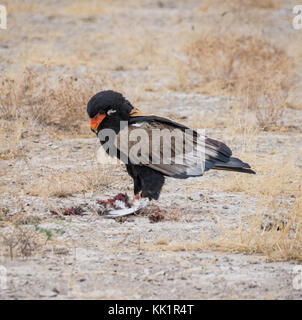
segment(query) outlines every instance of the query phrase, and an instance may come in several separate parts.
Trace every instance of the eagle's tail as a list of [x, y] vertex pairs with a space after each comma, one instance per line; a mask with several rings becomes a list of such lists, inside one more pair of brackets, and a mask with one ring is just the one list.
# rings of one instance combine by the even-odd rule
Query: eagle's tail
[[252, 170], [249, 164], [247, 163], [245, 163], [239, 159], [231, 156], [228, 162], [216, 161], [214, 166], [212, 169], [220, 170], [224, 170], [240, 172], [251, 174], [256, 174], [256, 172]]

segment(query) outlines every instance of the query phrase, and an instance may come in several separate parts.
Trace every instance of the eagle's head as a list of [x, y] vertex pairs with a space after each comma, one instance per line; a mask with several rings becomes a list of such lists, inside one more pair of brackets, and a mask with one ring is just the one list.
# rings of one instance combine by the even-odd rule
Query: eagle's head
[[129, 119], [129, 115], [133, 107], [130, 102], [126, 100], [122, 94], [111, 90], [102, 91], [94, 95], [89, 101], [87, 105], [87, 112], [90, 118], [90, 129], [97, 133], [98, 128], [103, 120], [107, 117], [110, 118], [115, 118], [121, 121]]

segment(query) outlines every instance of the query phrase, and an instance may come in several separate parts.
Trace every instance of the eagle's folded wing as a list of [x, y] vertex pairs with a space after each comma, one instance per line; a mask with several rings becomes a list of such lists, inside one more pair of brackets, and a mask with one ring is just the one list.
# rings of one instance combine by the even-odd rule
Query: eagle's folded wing
[[218, 169], [231, 170], [235, 168], [249, 168], [249, 166], [236, 158], [231, 158], [232, 153], [230, 149], [223, 143], [197, 134], [188, 128], [184, 130], [185, 127], [179, 127], [169, 123], [147, 119], [150, 121], [143, 121], [133, 122], [127, 127], [120, 131], [117, 136], [116, 145], [118, 150], [127, 156], [129, 161], [133, 164], [147, 166], [168, 176], [180, 178], [185, 178], [203, 175], [203, 172], [213, 168]]

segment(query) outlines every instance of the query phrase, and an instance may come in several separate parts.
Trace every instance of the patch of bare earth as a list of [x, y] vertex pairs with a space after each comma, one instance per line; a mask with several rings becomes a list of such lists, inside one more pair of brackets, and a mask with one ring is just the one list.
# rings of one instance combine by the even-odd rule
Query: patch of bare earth
[[[293, 287], [294, 267], [302, 261], [302, 235], [301, 98], [301, 50], [297, 43], [299, 36], [291, 27], [290, 1], [231, 1], [227, 4], [221, 1], [157, 1], [129, 1], [126, 8], [122, 1], [91, 1], [89, 6], [86, 1], [35, 1], [3, 0], [10, 14], [8, 31], [0, 31], [0, 264], [6, 271], [6, 284], [0, 295], [1, 299], [229, 299], [302, 299], [302, 291]], [[132, 103], [144, 111], [169, 117], [194, 128], [205, 128], [208, 136], [226, 142], [237, 156], [250, 163], [258, 175], [209, 171], [204, 177], [184, 180], [167, 179], [159, 201], [151, 205], [160, 209], [121, 219], [106, 219], [99, 215], [98, 200], [110, 198], [123, 191], [132, 196], [132, 181], [123, 166], [96, 163], [96, 152], [99, 146], [95, 136], [90, 131], [86, 111], [87, 100], [97, 91], [110, 88], [123, 92]]]

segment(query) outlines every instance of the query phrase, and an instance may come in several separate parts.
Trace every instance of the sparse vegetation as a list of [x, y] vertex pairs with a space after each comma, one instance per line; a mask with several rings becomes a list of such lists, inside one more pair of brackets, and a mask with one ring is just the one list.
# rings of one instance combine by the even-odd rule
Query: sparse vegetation
[[45, 244], [45, 241], [50, 240], [52, 234], [50, 230], [42, 228], [36, 225], [32, 228], [34, 226], [21, 226], [11, 225], [5, 229], [1, 231], [1, 237], [0, 241], [1, 245], [1, 254], [8, 254], [11, 260], [15, 257], [28, 257], [33, 255], [40, 251]]
[[[301, 114], [301, 34], [291, 29], [291, 2], [274, 0], [186, 1], [127, 1], [127, 10], [123, 1], [40, 1], [2, 0], [9, 13], [9, 29], [0, 32], [0, 258], [6, 260], [40, 263], [43, 276], [56, 270], [68, 281], [68, 288], [83, 298], [83, 293], [76, 291], [77, 285], [95, 289], [95, 296], [100, 298], [149, 297], [162, 286], [171, 294], [169, 282], [176, 286], [173, 295], [186, 292], [177, 286], [197, 274], [187, 291], [193, 290], [198, 300], [203, 291], [194, 287], [207, 267], [215, 265], [210, 255], [240, 253], [251, 255], [246, 260], [260, 256], [270, 262], [277, 261], [300, 263], [302, 259], [301, 234], [302, 219]], [[174, 181], [168, 182], [152, 211], [143, 212], [135, 217], [120, 218], [120, 223], [103, 219], [93, 209], [97, 199], [109, 198], [120, 192], [132, 193], [131, 179], [118, 165], [101, 165], [96, 162], [95, 136], [90, 132], [86, 108], [88, 99], [98, 91], [109, 88], [122, 92], [137, 107], [143, 111], [170, 117], [193, 128], [206, 128], [208, 135], [227, 143], [238, 157], [251, 164], [258, 175], [252, 176], [212, 171], [199, 179], [182, 181], [181, 187]], [[210, 258], [204, 265], [203, 252], [209, 252]], [[197, 255], [195, 263], [183, 263], [183, 259], [193, 259]], [[99, 287], [110, 289], [99, 294]], [[87, 275], [94, 275], [88, 285]], [[136, 285], [130, 289], [127, 280]], [[220, 261], [219, 268], [228, 261]]]
[[205, 0], [202, 5], [201, 10], [207, 10], [207, 9], [217, 7], [226, 9], [237, 10], [241, 10], [246, 9], [244, 10], [259, 9], [269, 9], [267, 10], [275, 9], [279, 9], [282, 4], [282, 0], [230, 0], [226, 2], [222, 0]]
[[22, 75], [18, 74], [13, 78], [9, 78], [3, 77], [0, 81], [0, 88], [1, 92], [0, 101], [0, 115], [2, 119], [10, 121], [21, 120], [28, 122], [27, 126], [39, 124], [45, 127], [50, 126], [62, 131], [75, 132], [81, 132], [81, 124], [88, 119], [84, 111], [88, 100], [95, 92], [101, 90], [105, 83], [104, 79], [93, 78], [87, 75], [80, 79], [76, 77], [70, 76], [59, 77], [59, 79], [52, 80], [48, 73], [40, 75], [30, 69], [26, 68]]
[[35, 231], [37, 231], [41, 233], [44, 233], [46, 235], [47, 239], [47, 241], [51, 239], [53, 235], [50, 229], [44, 228], [37, 225], [35, 225]]
[[195, 41], [185, 49], [188, 58], [188, 62], [187, 66], [181, 65], [179, 71], [179, 83], [182, 89], [199, 91], [203, 93], [226, 94], [235, 97], [244, 109], [246, 102], [249, 109], [253, 111], [260, 127], [267, 129], [282, 124], [282, 119], [290, 89], [293, 85], [294, 73], [293, 65], [283, 49], [278, 48], [267, 41], [253, 36], [243, 36], [236, 34], [225, 35], [208, 33], [202, 36], [199, 40]]

